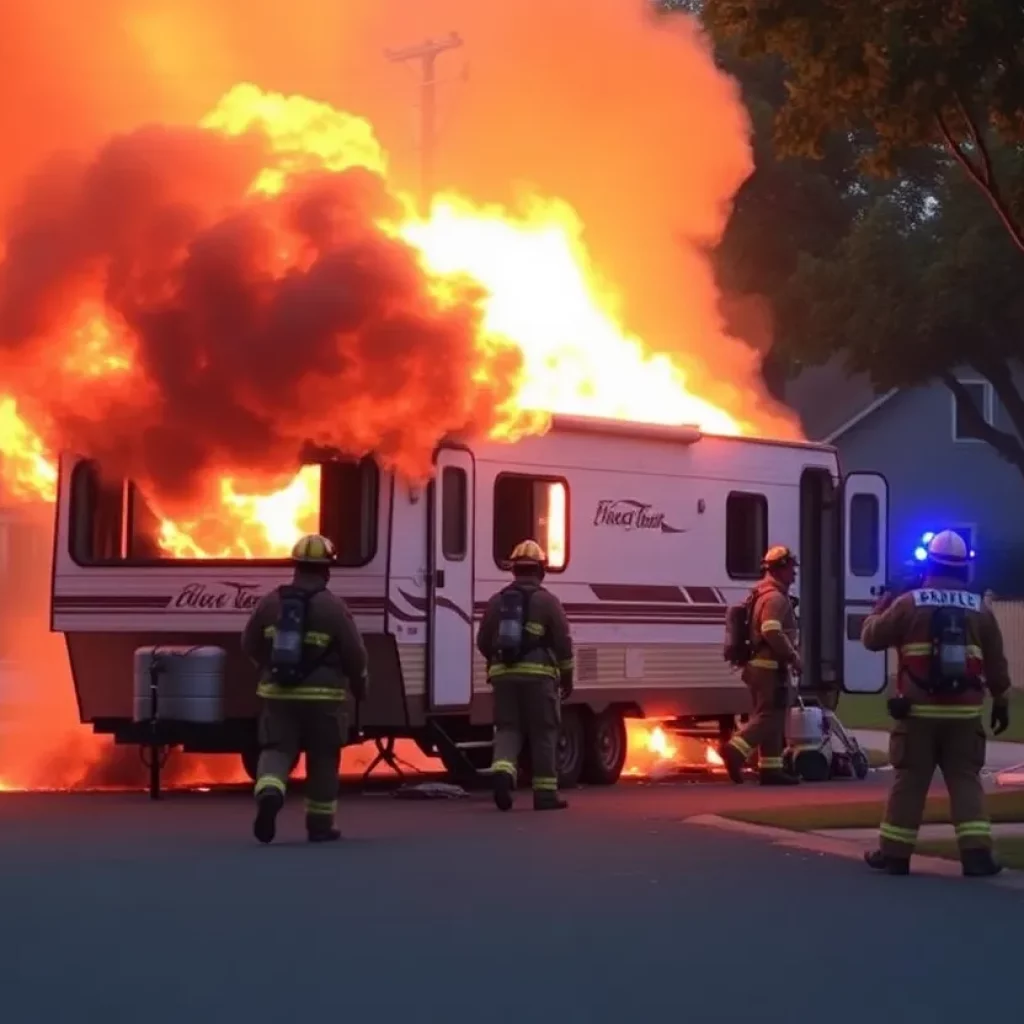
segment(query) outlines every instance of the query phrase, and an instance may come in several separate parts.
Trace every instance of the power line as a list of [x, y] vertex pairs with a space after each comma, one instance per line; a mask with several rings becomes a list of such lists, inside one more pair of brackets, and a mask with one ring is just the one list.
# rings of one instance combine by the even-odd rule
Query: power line
[[439, 40], [428, 39], [419, 44], [396, 50], [386, 49], [385, 56], [394, 63], [419, 62], [421, 71], [420, 92], [420, 206], [424, 215], [429, 214], [430, 203], [435, 190], [434, 175], [437, 136], [436, 63], [442, 53], [459, 48], [464, 44], [457, 32], [452, 32], [446, 37]]

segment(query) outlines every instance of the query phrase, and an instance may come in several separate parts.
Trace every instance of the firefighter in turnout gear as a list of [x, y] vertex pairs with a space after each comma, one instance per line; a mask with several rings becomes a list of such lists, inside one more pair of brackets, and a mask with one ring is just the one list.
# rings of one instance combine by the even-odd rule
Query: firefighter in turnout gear
[[367, 689], [367, 656], [363, 641], [345, 602], [326, 588], [336, 555], [332, 541], [317, 534], [302, 537], [293, 547], [294, 581], [263, 596], [242, 632], [242, 651], [262, 669], [257, 692], [263, 703], [259, 724], [260, 753], [255, 788], [257, 811], [252, 832], [262, 844], [273, 841], [277, 816], [284, 803], [286, 782], [300, 752], [305, 751], [307, 775], [305, 808], [308, 838], [312, 842], [336, 841], [341, 836], [334, 824], [341, 752], [347, 728], [346, 705], [350, 695], [362, 701]]
[[753, 713], [747, 725], [732, 737], [721, 752], [732, 782], [743, 783], [743, 767], [755, 750], [759, 751], [760, 781], [762, 785], [794, 785], [800, 780], [783, 769], [783, 759], [787, 714], [790, 701], [790, 674], [801, 674], [802, 665], [797, 646], [797, 620], [789, 591], [796, 579], [797, 557], [785, 546], [773, 546], [766, 553], [762, 562], [764, 577], [751, 592], [749, 624], [750, 658], [742, 667], [742, 679], [752, 693]]
[[516, 781], [517, 761], [525, 735], [528, 739], [532, 757], [534, 810], [562, 810], [569, 805], [558, 795], [557, 754], [561, 715], [559, 702], [569, 697], [573, 689], [573, 648], [567, 617], [559, 600], [542, 586], [547, 556], [537, 542], [528, 539], [515, 547], [510, 558], [515, 581], [490, 599], [479, 629], [476, 645], [488, 664], [488, 678], [493, 688], [495, 732], [492, 771], [495, 804], [501, 811], [511, 810]]
[[862, 627], [862, 642], [871, 652], [896, 648], [899, 658], [894, 693], [887, 704], [894, 723], [890, 738], [890, 760], [896, 773], [880, 828], [880, 847], [864, 856], [869, 867], [897, 875], [907, 875], [929, 788], [936, 767], [941, 769], [947, 789], [965, 876], [989, 876], [1002, 870], [992, 857], [992, 836], [980, 775], [985, 759], [986, 738], [982, 718], [986, 687], [993, 698], [991, 726], [997, 736], [1010, 724], [1007, 699], [1010, 682], [1001, 632], [995, 617], [979, 595], [967, 590], [971, 555], [963, 539], [951, 530], [938, 533], [928, 544], [922, 586], [897, 597], [884, 594]]

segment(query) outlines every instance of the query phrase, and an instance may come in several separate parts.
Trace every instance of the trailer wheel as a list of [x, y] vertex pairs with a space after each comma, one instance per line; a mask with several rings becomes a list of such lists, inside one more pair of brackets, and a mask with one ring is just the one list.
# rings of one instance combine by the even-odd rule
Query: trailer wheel
[[573, 707], [564, 707], [562, 711], [562, 719], [557, 752], [557, 762], [559, 786], [563, 788], [572, 788], [578, 785], [583, 771], [585, 755], [585, 735], [582, 717], [578, 709]]
[[607, 786], [615, 784], [619, 779], [627, 757], [628, 749], [627, 731], [622, 713], [613, 708], [609, 708], [598, 714], [590, 717], [585, 724], [585, 741], [582, 778], [587, 784]]

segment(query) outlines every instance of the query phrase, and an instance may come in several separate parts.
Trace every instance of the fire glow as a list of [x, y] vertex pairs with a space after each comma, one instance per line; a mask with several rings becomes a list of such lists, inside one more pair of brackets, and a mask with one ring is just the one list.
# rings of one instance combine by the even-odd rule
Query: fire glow
[[[380, 229], [414, 247], [439, 304], [457, 283], [467, 278], [483, 290], [478, 372], [485, 379], [491, 364], [488, 354], [512, 347], [522, 361], [516, 390], [489, 431], [497, 439], [544, 428], [549, 413], [561, 412], [669, 423], [695, 423], [712, 432], [735, 434], [754, 426], [688, 391], [685, 374], [665, 354], [653, 354], [614, 317], [615, 295], [600, 284], [574, 211], [565, 202], [533, 196], [524, 213], [514, 214], [492, 206], [479, 207], [461, 195], [439, 194], [427, 219], [418, 216], [411, 195], [396, 194], [403, 218], [378, 222]], [[287, 190], [294, 176], [319, 169], [338, 174], [357, 166], [382, 174], [388, 163], [367, 122], [297, 96], [283, 97], [244, 84], [230, 91], [203, 121], [204, 130], [234, 135], [257, 130], [269, 139], [274, 160], [250, 184], [249, 202]], [[219, 505], [194, 518], [161, 516], [159, 545], [172, 556], [194, 558], [278, 556], [286, 552], [297, 536], [317, 525], [318, 477], [315, 468], [306, 467], [285, 486], [268, 493], [247, 492], [229, 472], [218, 483]], [[92, 309], [60, 339], [63, 349], [57, 370], [62, 383], [84, 387], [136, 387], [143, 395], [149, 387], [134, 359], [132, 337], [101, 310]], [[6, 493], [53, 500], [56, 477], [54, 454], [47, 446], [45, 409], [35, 419], [14, 395], [0, 393], [0, 447]], [[235, 540], [215, 548], [202, 544], [193, 536], [203, 518], [233, 525]], [[300, 257], [282, 250], [278, 273], [287, 274]]]

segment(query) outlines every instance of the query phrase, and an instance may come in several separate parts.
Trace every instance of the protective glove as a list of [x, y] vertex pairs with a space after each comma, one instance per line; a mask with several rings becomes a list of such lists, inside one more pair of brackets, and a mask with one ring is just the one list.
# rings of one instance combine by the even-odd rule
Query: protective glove
[[872, 609], [872, 614], [880, 614], [886, 611], [891, 605], [896, 597], [891, 590], [885, 590], [875, 603]]
[[1006, 731], [1010, 723], [1008, 702], [1002, 701], [997, 701], [993, 703], [991, 712], [990, 723], [993, 735], [997, 736]]
[[357, 678], [351, 680], [351, 690], [355, 699], [360, 702], [366, 699], [368, 688], [368, 680], [365, 674]]
[[901, 721], [906, 719], [910, 715], [911, 701], [905, 696], [900, 695], [887, 699], [887, 706], [888, 712], [893, 721]]

